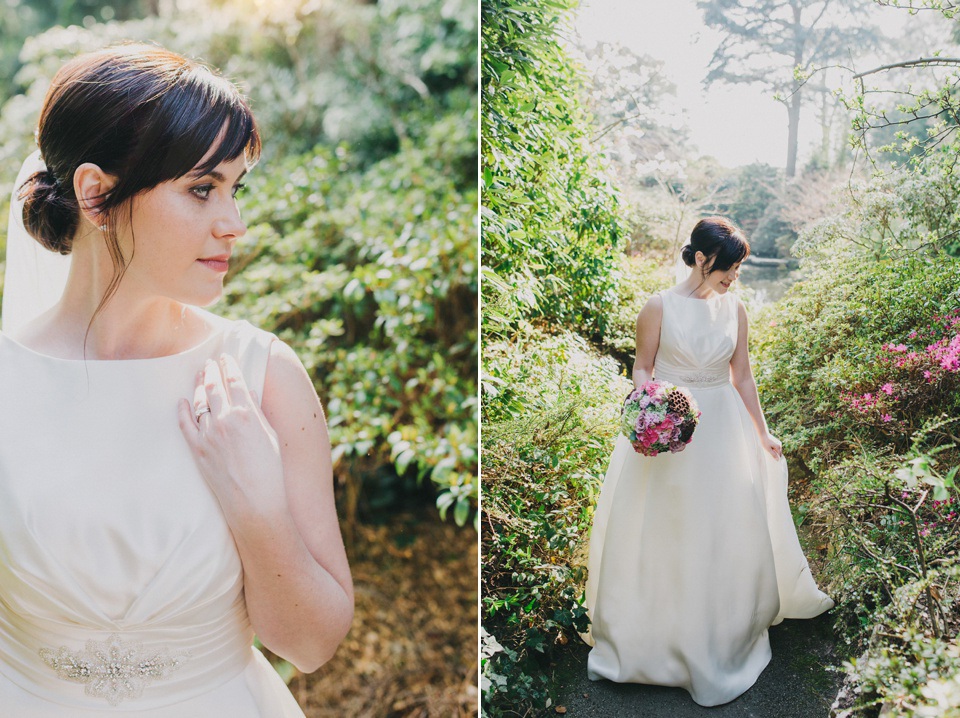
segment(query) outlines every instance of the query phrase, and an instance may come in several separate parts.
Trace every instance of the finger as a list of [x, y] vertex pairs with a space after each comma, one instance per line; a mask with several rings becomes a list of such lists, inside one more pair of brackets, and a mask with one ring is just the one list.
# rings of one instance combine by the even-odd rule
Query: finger
[[220, 355], [220, 363], [226, 395], [231, 404], [238, 405], [251, 401], [251, 397], [241, 369], [236, 359], [231, 355], [225, 353]]
[[191, 449], [195, 450], [199, 429], [191, 411], [191, 407], [190, 403], [187, 399], [181, 398], [178, 402], [177, 411], [178, 423], [183, 434], [187, 442]]
[[196, 373], [195, 380], [196, 384], [194, 390], [193, 404], [194, 422], [198, 423], [198, 418], [197, 414], [202, 410], [209, 407], [206, 391], [203, 385], [203, 369]]
[[206, 398], [210, 407], [213, 416], [220, 416], [228, 401], [223, 383], [223, 378], [218, 363], [211, 359], [207, 359], [204, 365], [202, 386], [206, 394]]

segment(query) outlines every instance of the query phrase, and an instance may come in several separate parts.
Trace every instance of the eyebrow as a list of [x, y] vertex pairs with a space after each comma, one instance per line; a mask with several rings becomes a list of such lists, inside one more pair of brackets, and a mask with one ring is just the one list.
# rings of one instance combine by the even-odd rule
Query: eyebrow
[[[225, 176], [220, 172], [216, 170], [212, 170], [203, 174], [197, 172], [191, 173], [191, 176], [198, 179], [205, 176], [210, 176], [220, 182], [225, 181]], [[237, 182], [244, 177], [248, 170], [244, 169], [237, 178]]]

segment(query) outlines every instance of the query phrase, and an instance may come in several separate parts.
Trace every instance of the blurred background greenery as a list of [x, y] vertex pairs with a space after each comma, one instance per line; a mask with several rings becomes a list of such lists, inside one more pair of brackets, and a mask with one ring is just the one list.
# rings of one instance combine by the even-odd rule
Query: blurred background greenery
[[[295, 349], [313, 378], [326, 410], [334, 449], [338, 504], [358, 588], [358, 619], [337, 659], [307, 681], [279, 663], [310, 715], [464, 715], [476, 713], [477, 329], [477, 7], [471, 0], [389, 0], [385, 2], [264, 0], [74, 0], [8, 0], [0, 5], [0, 204], [3, 216], [20, 162], [34, 148], [33, 135], [43, 98], [56, 69], [75, 54], [125, 40], [150, 41], [218, 68], [249, 96], [264, 138], [263, 156], [239, 202], [249, 232], [237, 244], [223, 299], [210, 310], [271, 330]], [[435, 612], [398, 617], [405, 607], [394, 593], [412, 577], [409, 610]], [[426, 630], [436, 650], [403, 648]], [[431, 586], [448, 603], [433, 606], [415, 592]], [[369, 644], [392, 646], [390, 656], [360, 649]], [[391, 635], [383, 622], [399, 624], [412, 635]], [[394, 579], [380, 591], [376, 581], [395, 574]], [[0, 250], [7, 239], [1, 223]]]

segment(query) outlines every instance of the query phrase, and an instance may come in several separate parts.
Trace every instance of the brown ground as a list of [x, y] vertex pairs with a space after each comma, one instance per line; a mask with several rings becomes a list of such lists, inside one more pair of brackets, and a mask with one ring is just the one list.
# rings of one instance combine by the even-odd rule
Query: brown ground
[[314, 674], [296, 676], [288, 685], [309, 718], [403, 718], [468, 717], [477, 715], [478, 595], [478, 563], [477, 536], [472, 527], [459, 528], [449, 521], [442, 524], [433, 512], [417, 515], [405, 514], [394, 517], [386, 526], [357, 526], [348, 552], [355, 586], [356, 608], [352, 629], [332, 660]]

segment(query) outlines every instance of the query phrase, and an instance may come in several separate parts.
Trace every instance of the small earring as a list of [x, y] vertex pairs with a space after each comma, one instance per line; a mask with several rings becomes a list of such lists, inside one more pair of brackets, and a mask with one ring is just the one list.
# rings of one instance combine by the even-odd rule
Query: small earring
[[103, 224], [99, 226], [99, 229], [102, 231], [106, 231], [107, 227], [107, 224]]

